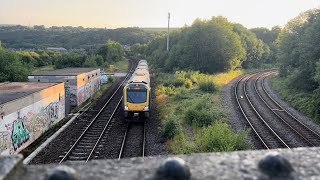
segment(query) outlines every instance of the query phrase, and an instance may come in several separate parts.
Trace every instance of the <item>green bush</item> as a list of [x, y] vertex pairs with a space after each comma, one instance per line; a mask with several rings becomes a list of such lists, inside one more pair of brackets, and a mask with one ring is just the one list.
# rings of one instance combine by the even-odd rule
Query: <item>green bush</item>
[[169, 139], [173, 138], [175, 135], [181, 132], [181, 128], [176, 116], [172, 114], [170, 114], [167, 119], [164, 124], [163, 130], [163, 134], [164, 138]]
[[184, 87], [188, 89], [192, 87], [192, 81], [189, 79], [185, 79], [184, 83]]
[[213, 112], [209, 111], [206, 110], [208, 109], [197, 109], [189, 108], [186, 113], [186, 119], [188, 124], [191, 125], [199, 126], [200, 127], [207, 126], [214, 122], [216, 118]]
[[170, 95], [168, 96], [175, 94], [175, 88], [171, 85], [167, 87], [165, 86], [159, 86], [161, 87], [157, 88], [156, 93], [158, 95], [163, 94]]
[[178, 134], [177, 134], [173, 137], [171, 147], [173, 149], [171, 149], [174, 154], [190, 154], [194, 152], [195, 152], [195, 147], [194, 143], [190, 143], [188, 139], [184, 133], [180, 133]]
[[115, 79], [114, 77], [108, 77], [108, 83], [113, 83]]
[[175, 100], [179, 100], [188, 99], [190, 96], [190, 92], [185, 88], [179, 88], [177, 92], [175, 93], [174, 98]]
[[195, 142], [200, 152], [213, 152], [232, 151], [249, 149], [251, 147], [246, 143], [245, 138], [248, 132], [244, 131], [240, 133], [236, 133], [232, 131], [230, 127], [225, 123], [221, 121], [218, 121], [213, 124], [202, 130], [195, 136]]
[[211, 96], [204, 96], [204, 97], [194, 102], [194, 104], [192, 105], [186, 110], [185, 117], [186, 122], [190, 125], [194, 125], [200, 127], [207, 126], [211, 124], [218, 119], [224, 116], [224, 114], [222, 110], [216, 105], [212, 102]]
[[177, 79], [173, 82], [174, 87], [175, 86], [176, 87], [180, 87], [184, 85], [185, 79], [179, 78]]
[[207, 79], [202, 80], [199, 82], [199, 86], [200, 90], [205, 91], [203, 92], [208, 92], [212, 93], [217, 91], [218, 90], [218, 86], [216, 86], [214, 82], [210, 79], [206, 78]]
[[179, 87], [183, 86], [185, 82], [185, 78], [186, 72], [184, 71], [176, 71], [174, 76], [175, 78], [175, 82], [174, 80], [173, 84], [175, 87]]

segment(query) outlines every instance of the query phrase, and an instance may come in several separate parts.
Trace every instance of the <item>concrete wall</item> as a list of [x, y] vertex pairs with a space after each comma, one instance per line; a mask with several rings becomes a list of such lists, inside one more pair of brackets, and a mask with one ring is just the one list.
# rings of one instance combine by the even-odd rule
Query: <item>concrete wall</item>
[[[77, 76], [77, 105], [79, 105], [81, 104], [93, 95], [100, 87], [100, 70], [95, 70], [97, 71], [93, 71], [86, 73], [81, 74]], [[71, 99], [71, 103], [73, 101], [75, 101]]]
[[97, 70], [85, 73], [80, 74], [76, 76], [41, 76], [37, 75], [33, 76], [28, 76], [28, 80], [31, 82], [64, 82], [66, 87], [66, 93], [70, 93], [70, 102], [71, 106], [78, 106], [80, 105], [89, 98], [90, 98], [92, 94], [96, 92], [100, 87], [100, 69], [97, 69]]
[[55, 124], [65, 117], [65, 97], [64, 82], [45, 89], [21, 98], [0, 105], [1, 109], [2, 118], [0, 118], [0, 154], [12, 154], [16, 153], [20, 151], [26, 147], [38, 138], [46, 131]]

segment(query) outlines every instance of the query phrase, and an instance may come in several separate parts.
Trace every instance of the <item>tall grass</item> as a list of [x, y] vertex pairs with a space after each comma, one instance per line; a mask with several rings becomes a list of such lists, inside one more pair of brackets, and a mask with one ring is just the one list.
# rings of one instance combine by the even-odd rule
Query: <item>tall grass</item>
[[213, 93], [214, 92], [218, 91], [218, 88], [216, 84], [209, 78], [202, 80], [200, 80], [199, 85], [199, 89], [205, 92]]
[[163, 125], [162, 130], [163, 135], [167, 140], [166, 146], [175, 154], [186, 154], [196, 152], [230, 151], [235, 150], [240, 150], [249, 148], [245, 141], [246, 133], [243, 132], [238, 134], [233, 132], [227, 124], [222, 122], [226, 119], [226, 111], [221, 104], [220, 99], [219, 91], [221, 87], [243, 72], [239, 71], [233, 71], [226, 73], [211, 75], [199, 73], [198, 71], [178, 71], [174, 74], [158, 74], [157, 79], [160, 85], [156, 89], [157, 101], [162, 122]]
[[317, 123], [320, 123], [320, 117], [317, 115], [319, 111], [319, 106], [315, 105], [318, 98], [315, 96], [319, 96], [317, 91], [313, 92], [313, 94], [309, 93], [301, 92], [293, 90], [287, 83], [286, 79], [277, 76], [277, 77], [272, 78], [272, 86], [278, 94], [288, 102], [294, 107], [305, 114], [309, 117], [313, 118]]
[[177, 119], [177, 116], [173, 115], [175, 114], [171, 114], [166, 118], [163, 129], [163, 134], [164, 138], [169, 139], [173, 138], [175, 135], [181, 132], [181, 127]]
[[219, 107], [218, 103], [213, 101], [213, 97], [210, 95], [206, 95], [202, 97], [193, 101], [193, 104], [185, 108], [187, 109], [185, 113], [185, 120], [188, 124], [193, 126], [202, 127], [207, 126], [211, 124], [215, 121], [220, 119], [221, 118], [225, 117], [225, 111], [220, 107]]
[[212, 76], [213, 83], [214, 81], [218, 86], [222, 86], [228, 84], [231, 80], [240, 75], [244, 73], [243, 72], [242, 70], [233, 70], [235, 71], [231, 71], [223, 73], [216, 74]]
[[198, 151], [205, 152], [218, 152], [227, 151], [244, 150], [249, 148], [250, 146], [246, 143], [245, 139], [247, 132], [244, 131], [240, 133], [234, 133], [227, 124], [221, 121], [216, 121], [216, 122], [200, 131], [195, 137], [195, 143], [198, 148], [199, 148]]

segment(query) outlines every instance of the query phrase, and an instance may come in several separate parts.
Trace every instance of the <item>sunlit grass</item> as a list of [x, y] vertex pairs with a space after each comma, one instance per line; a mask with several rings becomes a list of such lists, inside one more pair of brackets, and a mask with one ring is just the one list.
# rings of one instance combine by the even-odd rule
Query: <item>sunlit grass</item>
[[233, 70], [235, 71], [224, 72], [226, 73], [221, 73], [213, 75], [212, 76], [213, 81], [218, 85], [221, 86], [228, 84], [231, 80], [240, 75], [244, 73], [243, 72], [242, 70]]
[[37, 67], [31, 72], [34, 73], [44, 71], [50, 71], [54, 70], [54, 65], [46, 65], [48, 66]]
[[[198, 72], [189, 72], [179, 71], [174, 74], [166, 74], [162, 73], [157, 75], [158, 85], [155, 90], [156, 94], [156, 100], [157, 108], [160, 113], [159, 117], [162, 121], [163, 127], [162, 131], [164, 136], [167, 140], [166, 144], [166, 148], [175, 154], [185, 154], [197, 152], [229, 151], [245, 149], [249, 147], [245, 141], [246, 132], [236, 133], [226, 124], [221, 123], [226, 121], [227, 113], [220, 100], [220, 91], [223, 86], [242, 73], [242, 71], [238, 70], [214, 75], [202, 74]], [[210, 141], [210, 136], [220, 142], [215, 144]], [[210, 147], [203, 147], [198, 144], [204, 142], [210, 145]], [[213, 134], [212, 131], [221, 128], [221, 130]], [[204, 86], [203, 83], [205, 83], [205, 87], [201, 88], [199, 87]], [[209, 89], [210, 86], [210, 91], [205, 89]], [[221, 122], [217, 124], [216, 122]]]
[[127, 70], [129, 63], [129, 61], [127, 59], [123, 58], [122, 60], [117, 62], [114, 64], [115, 70], [115, 72], [125, 72]]

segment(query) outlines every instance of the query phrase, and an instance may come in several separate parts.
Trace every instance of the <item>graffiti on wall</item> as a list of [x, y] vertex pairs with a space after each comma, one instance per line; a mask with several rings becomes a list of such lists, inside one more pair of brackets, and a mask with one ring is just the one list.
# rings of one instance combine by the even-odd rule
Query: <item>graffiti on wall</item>
[[66, 92], [65, 93], [69, 96], [70, 104], [73, 106], [77, 106], [77, 94], [76, 87], [70, 86], [71, 87], [67, 87], [65, 88]]
[[4, 121], [0, 122], [0, 155], [3, 151], [6, 154], [12, 154], [16, 151], [30, 144], [47, 130], [64, 117], [64, 97], [60, 97], [60, 101], [57, 100], [43, 107], [43, 102], [38, 102], [22, 109], [18, 111], [4, 117]]
[[29, 139], [30, 135], [30, 134], [26, 127], [24, 123], [24, 119], [23, 119], [18, 116], [18, 119], [13, 122], [12, 129], [11, 137], [14, 149], [15, 150], [16, 150]]
[[78, 99], [78, 105], [82, 103], [91, 97], [100, 87], [100, 80], [99, 78], [95, 78], [88, 82], [84, 85], [79, 88], [78, 91], [77, 95]]
[[59, 103], [57, 102], [53, 102], [55, 103], [50, 103], [47, 107], [42, 110], [44, 114], [45, 113], [47, 115], [47, 119], [50, 120], [57, 120], [59, 116]]
[[10, 146], [11, 141], [10, 140], [10, 133], [7, 131], [1, 131], [0, 134], [0, 152], [7, 150]]

